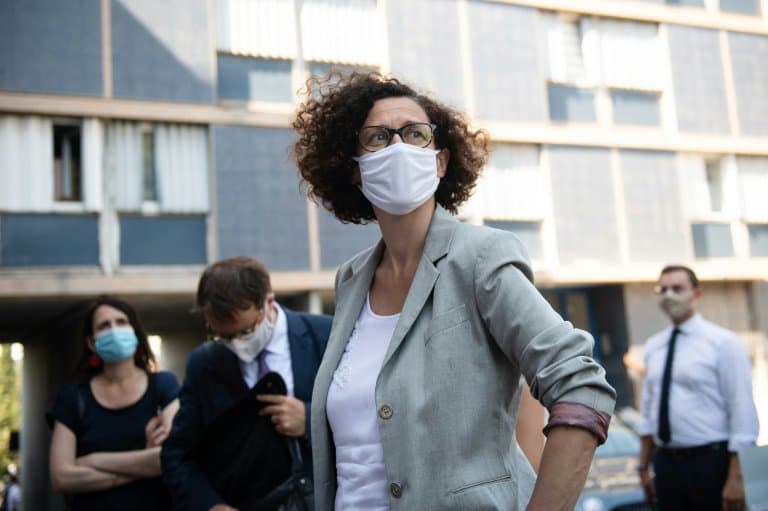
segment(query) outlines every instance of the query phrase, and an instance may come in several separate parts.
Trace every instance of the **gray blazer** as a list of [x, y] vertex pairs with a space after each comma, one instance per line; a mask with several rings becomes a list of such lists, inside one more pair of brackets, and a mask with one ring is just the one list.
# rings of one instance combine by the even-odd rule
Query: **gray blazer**
[[[604, 369], [591, 358], [593, 341], [588, 333], [576, 329], [557, 314], [535, 288], [525, 250], [515, 236], [503, 231], [460, 223], [438, 205], [429, 228], [424, 251], [377, 379], [375, 396], [392, 510], [524, 510], [536, 478], [515, 439], [519, 376], [524, 374], [534, 396], [547, 407], [560, 400], [580, 403], [609, 414], [613, 411], [615, 392], [606, 382]], [[379, 243], [341, 265], [336, 277], [336, 311], [327, 348], [316, 378], [312, 401], [312, 431], [316, 511], [333, 510], [336, 491], [335, 450], [325, 408], [331, 380], [368, 292], [385, 244]]]

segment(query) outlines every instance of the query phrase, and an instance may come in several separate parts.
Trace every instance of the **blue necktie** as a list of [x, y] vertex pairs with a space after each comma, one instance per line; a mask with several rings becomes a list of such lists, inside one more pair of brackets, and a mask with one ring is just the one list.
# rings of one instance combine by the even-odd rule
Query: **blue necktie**
[[270, 371], [269, 367], [266, 362], [266, 358], [267, 350], [263, 349], [261, 353], [259, 354], [258, 359], [258, 379], [260, 379]]
[[659, 410], [659, 421], [658, 436], [664, 444], [668, 443], [671, 438], [671, 434], [669, 416], [669, 397], [671, 382], [672, 370], [676, 341], [678, 335], [680, 331], [677, 327], [672, 332], [669, 342], [667, 355], [662, 379], [661, 394]]

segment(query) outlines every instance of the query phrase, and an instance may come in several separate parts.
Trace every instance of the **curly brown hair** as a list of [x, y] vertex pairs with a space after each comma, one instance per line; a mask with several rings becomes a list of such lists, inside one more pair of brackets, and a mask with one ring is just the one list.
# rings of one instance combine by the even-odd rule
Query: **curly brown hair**
[[434, 133], [436, 148], [446, 148], [451, 152], [445, 175], [441, 180], [435, 195], [437, 202], [455, 215], [458, 207], [470, 197], [488, 157], [489, 134], [482, 130], [472, 131], [462, 114], [422, 94], [395, 78], [384, 76], [377, 72], [344, 74], [333, 72], [326, 76], [309, 78], [306, 87], [309, 98], [300, 106], [292, 126], [299, 136], [294, 146], [294, 154], [304, 190], [311, 199], [321, 204], [343, 222], [362, 223], [375, 219], [372, 206], [352, 180], [359, 166], [352, 158], [356, 153], [358, 145], [357, 129], [361, 127], [376, 100], [393, 97], [407, 97], [418, 103], [437, 128]]

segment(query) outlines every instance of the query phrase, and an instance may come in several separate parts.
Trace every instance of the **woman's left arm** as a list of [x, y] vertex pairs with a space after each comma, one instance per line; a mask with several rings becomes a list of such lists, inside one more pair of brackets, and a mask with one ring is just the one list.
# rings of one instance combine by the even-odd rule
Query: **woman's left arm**
[[179, 407], [178, 399], [175, 399], [162, 410], [161, 416], [151, 418], [146, 428], [147, 445], [145, 449], [117, 452], [96, 452], [77, 458], [76, 464], [107, 472], [136, 478], [157, 477], [161, 475], [160, 451], [162, 443], [168, 435], [175, 415]]
[[594, 452], [597, 446], [597, 437], [589, 431], [581, 428], [565, 426], [558, 426], [551, 429], [548, 434], [541, 461], [540, 468], [532, 496], [525, 511], [569, 511], [573, 509], [586, 480]]

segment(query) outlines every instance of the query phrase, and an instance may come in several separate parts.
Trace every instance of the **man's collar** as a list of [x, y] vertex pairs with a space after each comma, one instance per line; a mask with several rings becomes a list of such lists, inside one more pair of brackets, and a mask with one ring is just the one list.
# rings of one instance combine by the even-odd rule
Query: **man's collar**
[[695, 312], [693, 316], [686, 320], [682, 323], [678, 325], [673, 325], [671, 329], [677, 328], [681, 332], [685, 334], [690, 334], [695, 327], [700, 321], [701, 317], [700, 313]]

